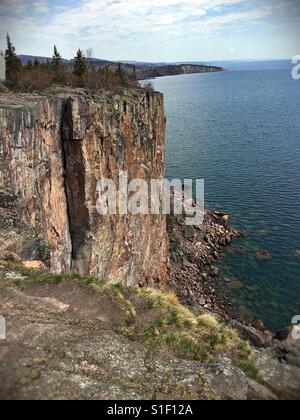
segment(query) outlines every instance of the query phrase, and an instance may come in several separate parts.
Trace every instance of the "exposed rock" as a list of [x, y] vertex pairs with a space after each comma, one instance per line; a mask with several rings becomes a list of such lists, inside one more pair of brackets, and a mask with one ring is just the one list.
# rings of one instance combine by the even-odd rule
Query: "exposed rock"
[[235, 367], [227, 364], [219, 363], [220, 364], [213, 365], [206, 368], [204, 376], [208, 386], [216, 391], [218, 395], [221, 395], [223, 400], [257, 400], [261, 399], [268, 400], [276, 400], [277, 398], [273, 393], [256, 382], [249, 380], [244, 373]]
[[49, 246], [40, 236], [33, 226], [25, 222], [21, 219], [22, 207], [21, 209], [20, 199], [11, 191], [0, 188], [0, 256], [7, 261], [12, 260], [18, 261], [19, 260], [37, 260], [42, 261], [44, 265], [49, 267], [50, 263], [50, 251]]
[[[0, 162], [0, 185], [11, 191], [18, 199], [18, 216], [23, 223], [39, 232], [40, 238], [49, 244], [50, 256], [48, 266], [55, 271], [66, 271], [70, 269], [71, 261], [70, 255], [71, 251], [71, 243], [67, 213], [67, 205], [64, 186], [64, 169], [60, 130], [62, 114], [63, 99], [56, 97], [48, 97], [40, 95], [21, 95], [17, 96], [1, 95], [0, 100], [0, 127], [1, 139]], [[40, 259], [35, 256], [31, 256], [26, 259]]]
[[[255, 399], [300, 398], [300, 358], [299, 341], [293, 340], [289, 332], [277, 333], [275, 342], [259, 320], [252, 320], [251, 327], [245, 324], [228, 297], [220, 295], [215, 261], [223, 255], [232, 241], [244, 235], [228, 226], [228, 214], [206, 212], [203, 225], [196, 227], [186, 226], [184, 217], [168, 217], [168, 233], [170, 240], [171, 265], [168, 286], [177, 293], [183, 302], [203, 313], [205, 309], [227, 323], [236, 318], [232, 323], [241, 336], [262, 350], [255, 353], [254, 360], [258, 367], [260, 384], [250, 379], [235, 365], [233, 355], [219, 356], [216, 362], [206, 364], [172, 353], [158, 355], [136, 340], [134, 334], [127, 338], [133, 322], [132, 302], [117, 302], [119, 292], [101, 298], [98, 283], [87, 289], [80, 284], [69, 281], [62, 285], [56, 285], [56, 276], [52, 285], [44, 284], [21, 290], [15, 287], [21, 283], [29, 283], [25, 274], [12, 269], [8, 271], [0, 263], [0, 314], [8, 319], [8, 339], [0, 345], [0, 399], [27, 399], [233, 399], [240, 400]], [[164, 141], [165, 121], [162, 95], [155, 93], [128, 93], [112, 97], [106, 94], [91, 95], [82, 91], [58, 93], [54, 96], [32, 95], [0, 95], [0, 255], [9, 262], [24, 260], [23, 269], [46, 268], [58, 272], [77, 272], [104, 278], [111, 283], [145, 286], [164, 286], [168, 272], [168, 245], [165, 216], [99, 216], [96, 210], [96, 184], [99, 179], [112, 179], [116, 184], [120, 170], [128, 171], [129, 179], [138, 178], [148, 181], [152, 178], [161, 179], [164, 174]], [[148, 307], [146, 316], [142, 310], [145, 301], [139, 301], [134, 291], [134, 302], [140, 310], [138, 322], [145, 322], [154, 315]], [[257, 251], [257, 257], [264, 259], [272, 258], [267, 251]], [[231, 281], [232, 287], [241, 287], [240, 281]], [[119, 332], [120, 324], [126, 333]]]
[[148, 79], [158, 77], [167, 76], [171, 76], [183, 74], [203, 73], [212, 72], [219, 72], [224, 70], [223, 68], [214, 66], [201, 65], [183, 64], [178, 65], [163, 65], [159, 66], [151, 67], [144, 66], [137, 69], [137, 74], [139, 79]]
[[[237, 310], [223, 292], [220, 292], [220, 284], [218, 276], [219, 270], [213, 263], [224, 255], [232, 241], [240, 237], [245, 235], [245, 233], [239, 232], [228, 226], [224, 226], [225, 222], [222, 218], [226, 214], [206, 211], [204, 221], [201, 226], [192, 226], [192, 229], [186, 225], [184, 216], [168, 216], [168, 232], [170, 244], [170, 255], [171, 259], [170, 268], [170, 276], [167, 283], [168, 287], [175, 291], [184, 303], [192, 306], [201, 307], [214, 313], [223, 319], [242, 318]], [[233, 286], [243, 287], [242, 283], [238, 280]]]
[[229, 215], [225, 213], [219, 212], [213, 212], [213, 215], [217, 222], [225, 226], [228, 224], [229, 219]]
[[41, 270], [45, 270], [46, 268], [42, 261], [35, 260], [33, 261], [24, 261], [23, 264], [25, 268], [30, 269]]
[[263, 332], [256, 329], [252, 326], [249, 326], [244, 323], [239, 322], [234, 320], [233, 319], [230, 323], [230, 324], [234, 329], [238, 331], [239, 335], [245, 340], [250, 342], [254, 347], [259, 348], [267, 348], [272, 346], [273, 344], [272, 337], [271, 333], [267, 332], [268, 331]]
[[8, 93], [9, 91], [4, 84], [0, 81], [0, 91], [1, 95], [3, 93]]
[[294, 326], [281, 331], [274, 335], [274, 340], [279, 341], [277, 348], [277, 352], [279, 360], [283, 360], [289, 364], [300, 368], [300, 326]]
[[[247, 377], [240, 369], [234, 366], [230, 358], [212, 363], [202, 363], [191, 358], [175, 356], [172, 352], [161, 351], [157, 352], [137, 341], [137, 337], [128, 338], [119, 329], [122, 324], [128, 330], [134, 321], [108, 293], [109, 288], [104, 288], [102, 292], [91, 287], [85, 287], [74, 281], [48, 284], [40, 282], [18, 289], [12, 285], [14, 278], [6, 280], [0, 275], [0, 313], [7, 318], [7, 340], [0, 342], [0, 399], [43, 400], [89, 399], [106, 400], [116, 399], [151, 400], [155, 399], [170, 400], [228, 400], [277, 399], [270, 391]], [[157, 314], [146, 307], [141, 298], [134, 292], [133, 301], [138, 311], [136, 321], [145, 327]]]
[[266, 327], [262, 321], [256, 318], [253, 318], [251, 321], [251, 326], [257, 330], [263, 333], [268, 333], [268, 331]]
[[164, 284], [167, 274], [168, 252], [165, 217], [161, 215], [138, 216], [128, 215], [122, 216], [100, 217], [95, 209], [96, 199], [96, 184], [99, 179], [111, 179], [118, 185], [120, 170], [128, 171], [128, 180], [137, 179], [162, 179], [164, 174], [164, 142], [165, 120], [162, 95], [154, 94], [147, 98], [144, 94], [139, 97], [115, 98], [111, 100], [95, 97], [93, 101], [76, 98], [69, 99], [65, 106], [63, 125], [63, 136], [66, 167], [66, 183], [70, 229], [72, 241], [73, 268], [83, 274], [87, 273], [104, 278], [112, 282], [119, 282], [136, 285], [138, 280], [150, 285], [155, 281], [159, 284]]
[[[3, 211], [11, 212], [4, 215], [7, 226], [1, 238], [8, 236], [0, 251], [1, 256], [8, 252], [20, 255], [26, 260], [41, 260], [54, 272], [67, 272], [71, 270], [104, 278], [109, 281], [130, 284], [165, 284], [168, 269], [168, 251], [165, 216], [100, 216], [96, 210], [97, 193], [96, 186], [99, 179], [111, 179], [116, 182], [120, 171], [128, 171], [129, 179], [163, 179], [165, 163], [164, 141], [165, 131], [165, 119], [162, 95], [157, 93], [125, 93], [121, 96], [111, 96], [107, 94], [89, 95], [81, 90], [54, 95], [0, 95], [0, 186], [19, 202], [12, 210], [9, 197], [1, 199]], [[49, 254], [44, 259], [34, 251], [31, 256], [23, 250], [27, 240], [18, 239], [16, 247], [9, 229], [15, 223], [39, 233], [36, 239], [48, 247]]]
[[259, 250], [261, 251], [256, 251], [255, 254], [258, 259], [269, 260], [267, 259], [272, 259], [272, 257], [270, 253], [268, 251], [264, 250]]
[[291, 327], [284, 329], [277, 332], [274, 336], [274, 340], [282, 341], [286, 341], [289, 338], [292, 331], [292, 327]]
[[300, 400], [300, 368], [294, 366], [283, 361], [279, 361], [277, 357], [276, 351], [272, 348], [259, 352], [258, 351], [253, 359], [259, 370], [259, 379], [262, 384], [268, 388], [281, 399], [293, 399]]

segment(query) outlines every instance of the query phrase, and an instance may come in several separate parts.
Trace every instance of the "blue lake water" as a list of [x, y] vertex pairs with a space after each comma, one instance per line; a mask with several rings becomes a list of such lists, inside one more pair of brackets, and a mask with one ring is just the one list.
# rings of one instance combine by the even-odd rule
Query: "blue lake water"
[[[232, 290], [225, 288], [246, 315], [260, 317], [270, 329], [276, 330], [289, 324], [294, 316], [300, 314], [300, 114], [300, 81], [292, 80], [290, 63], [281, 62], [268, 65], [260, 63], [253, 65], [245, 64], [223, 73], [186, 75], [155, 79], [154, 84], [156, 89], [164, 93], [167, 118], [167, 178], [205, 178], [206, 206], [226, 211], [230, 214], [231, 225], [251, 233], [251, 237], [235, 242], [245, 248], [243, 252], [231, 252], [220, 264], [222, 277], [237, 277], [243, 284], [243, 288]], [[271, 255], [272, 259], [260, 260], [254, 253], [259, 250], [267, 250]]]

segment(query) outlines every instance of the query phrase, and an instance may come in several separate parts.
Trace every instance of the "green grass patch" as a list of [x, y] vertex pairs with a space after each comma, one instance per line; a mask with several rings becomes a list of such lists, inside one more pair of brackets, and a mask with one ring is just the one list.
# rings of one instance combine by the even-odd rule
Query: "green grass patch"
[[136, 311], [134, 306], [130, 300], [126, 299], [126, 298], [122, 292], [121, 292], [119, 287], [115, 285], [109, 285], [107, 289], [112, 299], [122, 310], [127, 316], [130, 316], [135, 317], [136, 315]]
[[143, 289], [132, 287], [127, 287], [121, 284], [113, 285], [91, 276], [81, 276], [75, 273], [63, 274], [55, 274], [47, 272], [26, 269], [19, 263], [11, 261], [0, 262], [0, 267], [10, 273], [17, 273], [21, 275], [20, 279], [13, 277], [9, 280], [21, 288], [34, 283], [56, 284], [64, 281], [76, 281], [81, 285], [94, 288], [95, 293], [103, 293], [104, 299], [109, 298], [126, 317], [123, 324], [115, 327], [117, 332], [131, 339], [145, 344], [152, 353], [163, 351], [173, 355], [206, 363], [225, 357], [230, 358], [235, 366], [240, 367], [250, 378], [256, 378], [258, 374], [257, 369], [251, 361], [252, 351], [250, 345], [240, 339], [236, 331], [219, 322], [212, 315], [194, 312], [182, 305], [174, 293], [153, 289]]
[[20, 287], [25, 286], [32, 284], [57, 284], [63, 281], [79, 281], [83, 285], [89, 286], [93, 284], [96, 285], [103, 285], [106, 283], [102, 280], [94, 277], [88, 276], [82, 276], [77, 273], [65, 273], [61, 274], [55, 273], [51, 273], [47, 271], [38, 270], [25, 268], [21, 263], [14, 261], [0, 261], [0, 268], [4, 269], [9, 273], [14, 273], [18, 274], [21, 278], [19, 279], [12, 276], [11, 280], [15, 285]]
[[224, 356], [228, 357], [235, 361], [243, 362], [246, 367], [251, 355], [251, 348], [246, 342], [242, 341], [234, 330], [220, 323], [212, 316], [207, 314], [201, 315], [194, 313], [186, 307], [181, 304], [175, 294], [163, 291], [150, 289], [140, 289], [139, 294], [144, 297], [149, 311], [160, 308], [162, 313], [148, 325], [142, 326], [142, 330], [137, 332], [137, 336], [147, 345], [151, 347], [154, 351], [158, 351], [164, 348], [172, 350], [175, 355], [207, 363], [211, 362], [219, 357]]
[[241, 360], [240, 360], [234, 365], [237, 367], [241, 370], [250, 378], [254, 380], [258, 381], [259, 374], [259, 370], [255, 364], [251, 360], [247, 359]]

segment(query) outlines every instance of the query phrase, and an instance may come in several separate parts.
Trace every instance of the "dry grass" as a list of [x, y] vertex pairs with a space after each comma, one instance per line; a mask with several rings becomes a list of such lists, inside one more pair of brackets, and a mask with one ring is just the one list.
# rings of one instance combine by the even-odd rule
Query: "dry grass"
[[213, 316], [208, 314], [202, 315], [193, 312], [181, 304], [174, 293], [153, 289], [140, 289], [118, 285], [107, 284], [102, 280], [92, 277], [82, 277], [77, 274], [65, 274], [61, 275], [25, 269], [18, 262], [0, 262], [0, 268], [21, 274], [24, 278], [17, 280], [9, 280], [19, 287], [25, 287], [33, 283], [57, 283], [67, 280], [76, 280], [87, 287], [91, 287], [98, 293], [104, 293], [116, 306], [116, 310], [121, 310], [126, 320], [124, 324], [116, 326], [116, 330], [134, 341], [138, 341], [146, 345], [152, 353], [162, 352], [183, 358], [197, 360], [204, 363], [208, 363], [225, 357], [230, 359], [232, 363], [241, 369], [252, 378], [256, 378], [258, 371], [251, 361], [252, 350], [249, 344], [239, 338], [237, 332], [216, 320]]
[[175, 294], [151, 289], [141, 289], [140, 294], [146, 298], [149, 309], [160, 308], [163, 310], [163, 314], [158, 317], [148, 325], [144, 326], [140, 334], [143, 341], [157, 350], [165, 348], [169, 348], [173, 350], [175, 354], [204, 362], [210, 362], [217, 358], [227, 356], [236, 364], [242, 363], [244, 367], [250, 359], [251, 353], [251, 348], [246, 342], [242, 341], [234, 330], [220, 323], [212, 316], [207, 314], [203, 315], [197, 315], [181, 304]]
[[194, 327], [198, 325], [198, 320], [191, 311], [187, 308], [180, 304], [178, 297], [172, 292], [164, 291], [163, 294], [160, 290], [152, 289], [142, 289], [141, 294], [146, 297], [149, 309], [160, 307], [165, 309], [172, 313], [176, 313], [177, 325], [184, 327]]
[[[115, 70], [110, 67], [104, 67], [96, 68], [90, 67], [86, 73], [80, 77], [75, 76], [70, 68], [62, 66], [55, 72], [52, 68], [46, 65], [39, 65], [41, 66], [29, 68], [25, 66], [21, 69], [18, 75], [18, 82], [14, 89], [27, 92], [38, 92], [47, 90], [56, 85], [64, 86], [72, 88], [84, 88], [93, 91], [97, 91], [103, 89], [114, 92], [119, 90], [121, 88], [141, 88], [138, 83], [126, 78], [121, 80]], [[151, 88], [146, 85], [145, 90], [147, 91]]]

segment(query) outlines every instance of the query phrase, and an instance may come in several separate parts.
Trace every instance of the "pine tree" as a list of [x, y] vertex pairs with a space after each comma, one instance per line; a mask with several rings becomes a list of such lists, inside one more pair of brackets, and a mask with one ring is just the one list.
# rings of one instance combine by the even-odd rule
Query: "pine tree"
[[137, 82], [136, 81], [138, 80], [137, 73], [137, 69], [135, 65], [134, 64], [132, 71], [132, 75], [133, 81]]
[[32, 70], [33, 68], [33, 64], [31, 59], [29, 59], [26, 65], [26, 69], [28, 70]]
[[79, 49], [75, 58], [74, 66], [73, 68], [73, 72], [77, 77], [81, 77], [87, 72], [88, 68], [87, 62], [81, 50], [82, 49]]
[[124, 87], [127, 83], [127, 79], [125, 71], [121, 63], [118, 63], [117, 66], [116, 70], [116, 74], [121, 82]]
[[54, 51], [51, 64], [52, 64], [53, 69], [56, 71], [59, 69], [62, 64], [62, 58], [57, 49], [56, 45], [54, 45]]
[[6, 70], [6, 76], [7, 80], [12, 86], [16, 86], [17, 85], [19, 73], [22, 67], [21, 61], [18, 58], [16, 54], [15, 48], [12, 43], [9, 35], [7, 33], [7, 48], [5, 52]]
[[40, 63], [38, 59], [36, 57], [33, 64], [34, 68], [39, 68], [41, 64]]

